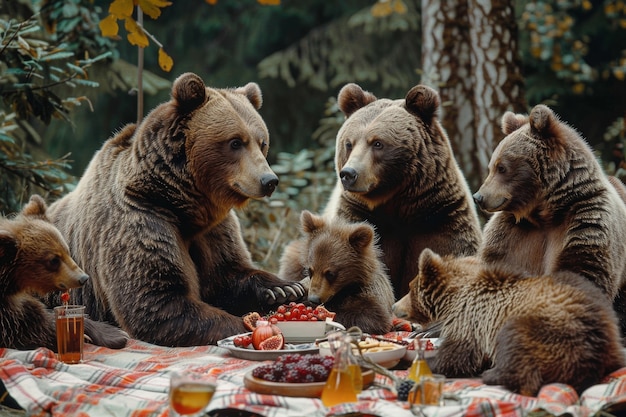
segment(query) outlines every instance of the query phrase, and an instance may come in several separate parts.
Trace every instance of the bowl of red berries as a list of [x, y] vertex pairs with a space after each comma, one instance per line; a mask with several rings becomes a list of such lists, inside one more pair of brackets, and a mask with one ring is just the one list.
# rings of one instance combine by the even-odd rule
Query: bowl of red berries
[[334, 330], [346, 330], [343, 325], [334, 321], [335, 313], [328, 310], [321, 305], [315, 307], [306, 305], [302, 303], [291, 302], [291, 303], [278, 306], [275, 311], [266, 316], [264, 319], [277, 326], [281, 331], [284, 337], [286, 343], [312, 343], [317, 339], [324, 338], [327, 332]]

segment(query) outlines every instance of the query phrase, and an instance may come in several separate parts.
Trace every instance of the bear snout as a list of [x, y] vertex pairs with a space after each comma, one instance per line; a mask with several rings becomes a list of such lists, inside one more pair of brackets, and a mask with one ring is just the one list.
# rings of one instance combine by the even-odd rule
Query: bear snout
[[278, 177], [274, 174], [266, 174], [261, 177], [261, 185], [264, 195], [269, 197], [275, 190], [277, 186], [279, 181]]
[[82, 274], [78, 279], [80, 286], [82, 286], [90, 279], [89, 275], [85, 274]]
[[473, 194], [473, 198], [476, 204], [477, 204], [480, 206], [482, 206], [484, 199], [484, 197], [479, 192], [475, 192], [477, 193]]
[[355, 169], [350, 167], [345, 167], [347, 168], [343, 168], [340, 172], [340, 175], [341, 181], [344, 187], [349, 187], [355, 184], [358, 177], [358, 174]]
[[321, 300], [319, 296], [314, 294], [309, 293], [308, 296], [308, 301], [315, 304], [321, 304]]

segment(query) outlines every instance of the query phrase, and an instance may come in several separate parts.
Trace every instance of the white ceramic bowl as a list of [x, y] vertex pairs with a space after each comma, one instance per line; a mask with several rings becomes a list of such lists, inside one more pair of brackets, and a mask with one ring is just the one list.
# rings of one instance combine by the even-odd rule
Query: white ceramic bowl
[[[438, 338], [428, 338], [424, 339], [431, 342], [433, 349], [425, 350], [425, 359], [430, 363], [435, 356], [440, 345], [442, 340]], [[411, 362], [416, 358], [417, 352], [413, 348], [409, 349], [408, 346], [403, 360]], [[406, 341], [410, 342], [410, 345], [413, 345], [413, 339], [406, 339]]]
[[294, 343], [298, 344], [303, 343], [311, 343], [318, 339], [324, 338], [327, 332], [338, 329], [341, 330], [345, 330], [344, 326], [329, 319], [325, 321], [280, 321], [275, 324], [282, 332], [286, 343]]

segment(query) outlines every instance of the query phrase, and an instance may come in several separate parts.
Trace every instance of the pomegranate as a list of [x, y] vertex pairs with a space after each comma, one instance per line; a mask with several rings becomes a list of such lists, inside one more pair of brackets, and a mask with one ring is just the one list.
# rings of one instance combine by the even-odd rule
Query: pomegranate
[[[252, 333], [252, 344], [255, 350], [279, 350], [283, 348], [284, 344], [284, 338], [281, 331], [277, 326], [270, 323], [268, 321], [258, 320], [256, 324], [256, 327]], [[267, 341], [267, 343], [263, 342]]]

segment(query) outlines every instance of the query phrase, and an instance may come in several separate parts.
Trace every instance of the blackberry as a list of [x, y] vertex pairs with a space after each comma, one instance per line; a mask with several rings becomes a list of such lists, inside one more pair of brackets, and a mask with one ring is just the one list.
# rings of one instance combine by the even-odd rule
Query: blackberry
[[409, 379], [405, 379], [401, 381], [397, 387], [397, 396], [398, 400], [402, 401], [406, 401], [408, 400], [408, 396], [411, 389], [414, 385], [415, 381]]

